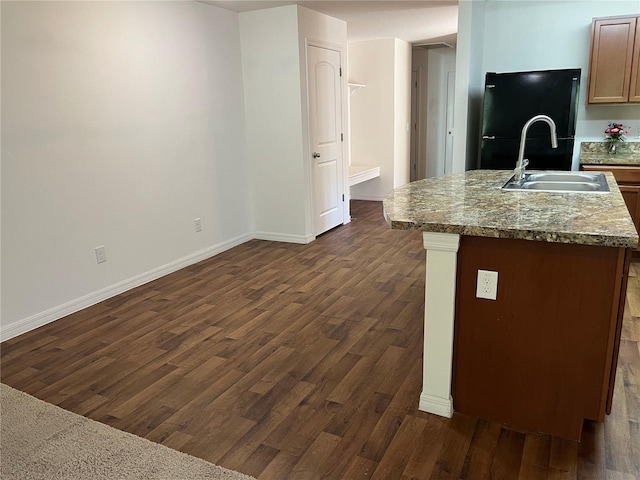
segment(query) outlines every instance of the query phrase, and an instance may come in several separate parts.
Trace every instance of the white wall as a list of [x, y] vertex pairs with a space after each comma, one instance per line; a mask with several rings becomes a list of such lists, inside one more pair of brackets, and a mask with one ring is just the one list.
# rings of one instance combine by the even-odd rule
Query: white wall
[[409, 134], [406, 130], [406, 126], [410, 121], [410, 96], [411, 48], [409, 44], [398, 39], [389, 38], [349, 43], [349, 77], [367, 85], [351, 96], [351, 161], [353, 165], [367, 165], [380, 166], [380, 177], [362, 183], [351, 187], [351, 198], [366, 200], [382, 200], [392, 189], [409, 181]]
[[[4, 339], [213, 254], [250, 238], [252, 230], [249, 194], [238, 14], [195, 2], [2, 2], [2, 307], [1, 329]], [[93, 247], [105, 245], [108, 262], [97, 265]], [[194, 232], [194, 218], [202, 219], [202, 233]]]
[[411, 120], [411, 43], [395, 38], [394, 43], [394, 126], [394, 188], [407, 184], [410, 180], [410, 136], [411, 130], [410, 126]]
[[[637, 0], [608, 2], [582, 1], [557, 1], [553, 2], [496, 0], [488, 2], [473, 2], [473, 7], [463, 0], [460, 5], [460, 33], [463, 33], [462, 23], [474, 25], [480, 23], [483, 27], [472, 33], [472, 45], [468, 59], [481, 59], [482, 75], [472, 74], [467, 76], [471, 90], [471, 97], [475, 99], [475, 92], [481, 91], [485, 71], [501, 72], [545, 69], [582, 68], [581, 87], [574, 154], [574, 168], [577, 168], [580, 141], [602, 141], [607, 121], [618, 120], [632, 127], [640, 126], [640, 105], [622, 105], [610, 106], [602, 105], [586, 106], [587, 80], [592, 17], [597, 17], [640, 13]], [[470, 137], [470, 144], [477, 144], [477, 130], [474, 137]], [[482, 3], [482, 9], [470, 11]], [[628, 138], [639, 142], [640, 138]]]

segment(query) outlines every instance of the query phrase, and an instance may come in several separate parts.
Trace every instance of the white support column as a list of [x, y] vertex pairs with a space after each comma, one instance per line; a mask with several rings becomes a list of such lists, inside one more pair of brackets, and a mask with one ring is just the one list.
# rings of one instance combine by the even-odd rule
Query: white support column
[[423, 243], [426, 250], [426, 271], [425, 296], [423, 374], [423, 389], [420, 396], [419, 409], [431, 413], [450, 418], [453, 413], [453, 403], [451, 395], [453, 348], [457, 258], [460, 236], [455, 234], [423, 232]]

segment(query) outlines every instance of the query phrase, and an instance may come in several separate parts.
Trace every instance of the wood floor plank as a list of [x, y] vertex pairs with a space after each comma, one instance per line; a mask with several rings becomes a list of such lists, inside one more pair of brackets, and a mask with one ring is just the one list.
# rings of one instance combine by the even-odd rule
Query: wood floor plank
[[517, 478], [519, 475], [526, 435], [524, 433], [518, 432], [505, 428], [503, 428], [497, 443], [495, 454], [493, 457], [490, 472], [490, 478], [509, 480]]
[[318, 473], [323, 465], [329, 460], [331, 454], [340, 440], [340, 437], [325, 432], [321, 432], [307, 450], [290, 472], [288, 476], [282, 477], [292, 480], [296, 480], [304, 478], [311, 480], [318, 478]]
[[578, 478], [582, 480], [597, 480], [605, 477], [605, 452], [604, 425], [600, 423], [591, 421], [584, 422], [582, 439], [578, 449], [579, 453], [578, 460]]
[[612, 415], [603, 424], [585, 422], [582, 444], [508, 429], [499, 425], [455, 414], [451, 420], [417, 411], [422, 379], [425, 254], [420, 233], [391, 230], [383, 219], [381, 202], [353, 201], [352, 222], [324, 234], [306, 246], [253, 240], [3, 343], [0, 347], [2, 382], [90, 418], [264, 480], [352, 480], [379, 479], [404, 480], [498, 478], [628, 479], [640, 477], [640, 263], [631, 265]]
[[[632, 448], [630, 442], [630, 426], [627, 411], [627, 405], [628, 403], [626, 399], [627, 391], [619, 375], [614, 390], [615, 403], [610, 416], [604, 426], [604, 431], [605, 441], [607, 446], [605, 464], [607, 470], [623, 473], [634, 473], [633, 469]], [[618, 370], [618, 374], [622, 373], [620, 364]]]
[[421, 434], [420, 438], [416, 440], [416, 448], [413, 452], [405, 468], [404, 473], [408, 478], [417, 479], [425, 479], [430, 477], [435, 468], [437, 460], [443, 447], [443, 443], [444, 433], [448, 427], [450, 420], [432, 415], [423, 414], [423, 418], [427, 421], [427, 423]]
[[518, 475], [518, 480], [544, 480], [548, 478], [548, 471], [551, 449], [551, 440], [548, 436], [532, 434], [526, 435], [522, 456], [522, 459]]
[[479, 421], [476, 427], [463, 468], [461, 475], [464, 478], [475, 479], [492, 478], [492, 466], [502, 431], [502, 427], [494, 423], [483, 421]]
[[553, 480], [577, 479], [577, 459], [578, 443], [558, 438], [551, 439], [551, 448], [549, 464], [550, 470], [548, 479]]
[[434, 469], [429, 478], [430, 480], [447, 479], [459, 479], [464, 466], [469, 449], [478, 420], [459, 414], [454, 414], [446, 430], [442, 439], [443, 444]]
[[343, 478], [353, 480], [369, 480], [377, 468], [378, 463], [368, 459], [358, 456], [354, 457], [356, 458], [351, 459], [350, 463], [346, 471], [338, 478]]
[[414, 451], [418, 445], [418, 441], [421, 437], [422, 432], [426, 428], [428, 421], [423, 418], [404, 415], [401, 424], [378, 464], [378, 466], [372, 476], [372, 480], [392, 480], [398, 478], [404, 471]]

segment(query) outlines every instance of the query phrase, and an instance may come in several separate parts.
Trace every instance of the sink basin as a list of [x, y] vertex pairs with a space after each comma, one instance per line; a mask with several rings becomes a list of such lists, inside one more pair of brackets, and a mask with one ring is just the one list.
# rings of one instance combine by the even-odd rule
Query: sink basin
[[609, 187], [604, 174], [600, 173], [570, 172], [534, 172], [526, 173], [524, 180], [521, 184], [515, 181], [515, 176], [510, 179], [502, 188], [502, 190], [509, 191], [521, 191], [571, 193], [610, 193]]
[[565, 191], [568, 192], [603, 192], [601, 185], [597, 183], [587, 182], [577, 182], [569, 181], [571, 182], [557, 181], [534, 181], [530, 182], [525, 182], [521, 188], [525, 190]]
[[598, 182], [605, 177], [600, 173], [589, 173], [577, 172], [573, 173], [569, 172], [543, 172], [541, 173], [535, 173], [525, 174], [525, 181], [529, 181], [534, 182], [534, 181], [553, 182]]

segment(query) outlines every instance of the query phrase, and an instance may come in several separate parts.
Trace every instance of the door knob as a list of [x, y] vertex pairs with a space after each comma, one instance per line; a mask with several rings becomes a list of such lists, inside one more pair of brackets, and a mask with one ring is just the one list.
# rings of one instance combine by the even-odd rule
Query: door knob
[[313, 158], [320, 158], [321, 154], [320, 156], [320, 153], [315, 152], [312, 154]]

